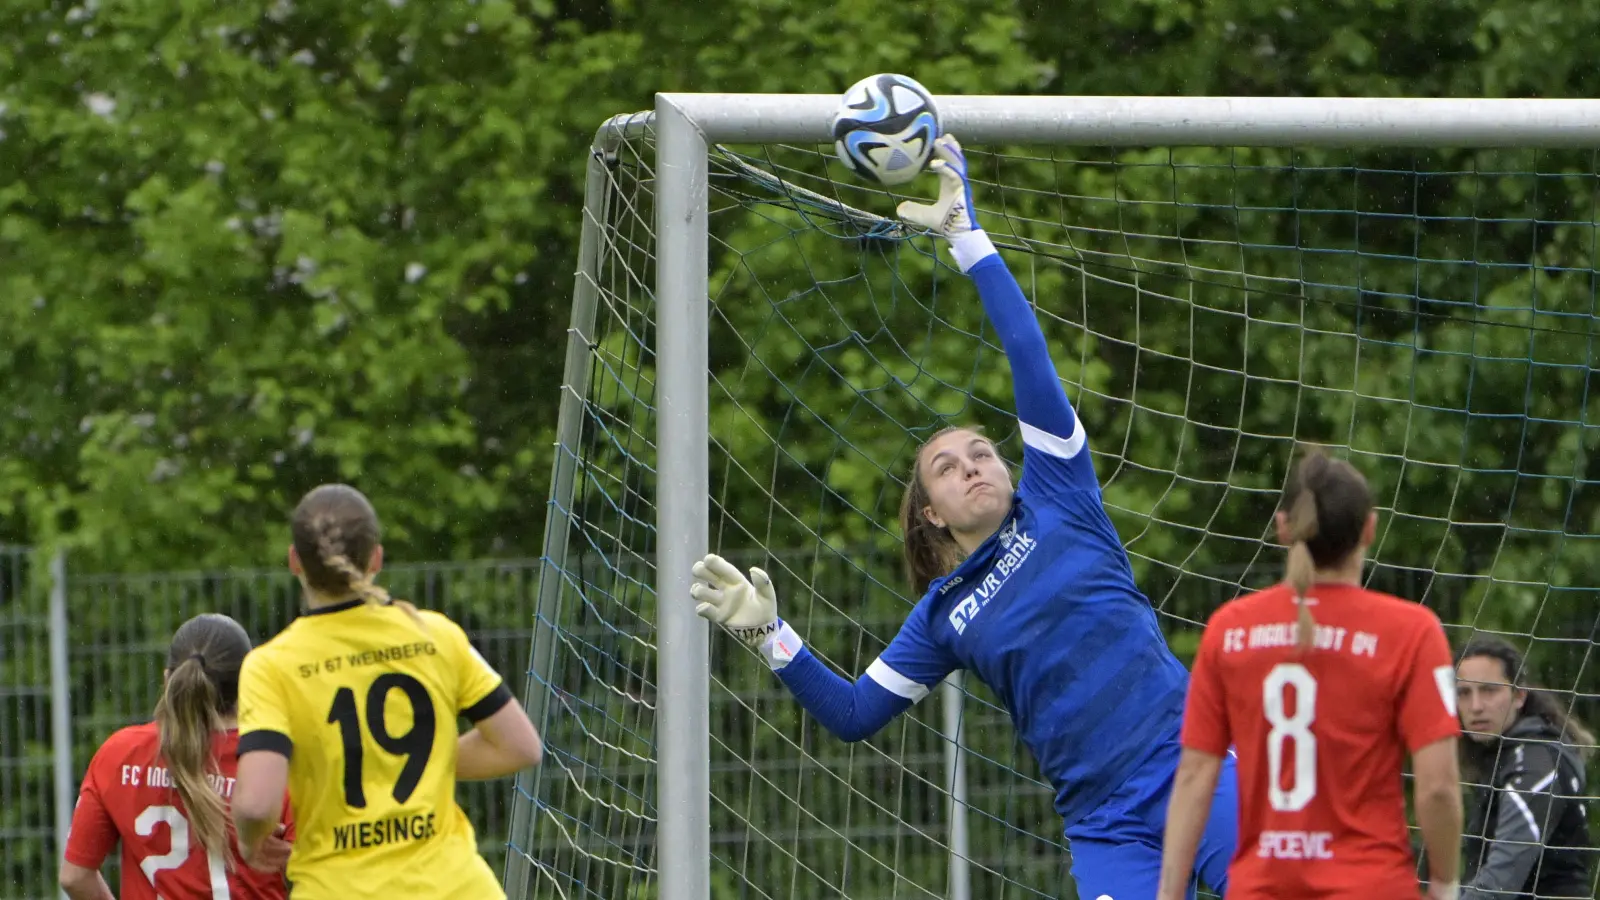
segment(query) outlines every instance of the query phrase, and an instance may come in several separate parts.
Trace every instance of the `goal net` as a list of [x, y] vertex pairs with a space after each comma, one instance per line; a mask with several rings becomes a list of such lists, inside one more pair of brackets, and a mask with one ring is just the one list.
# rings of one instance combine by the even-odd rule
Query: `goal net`
[[[1107, 506], [1179, 658], [1190, 660], [1205, 618], [1224, 600], [1278, 578], [1283, 555], [1271, 545], [1270, 518], [1297, 445], [1325, 444], [1367, 473], [1381, 508], [1368, 585], [1423, 602], [1441, 615], [1456, 645], [1481, 632], [1511, 637], [1564, 709], [1595, 722], [1600, 496], [1589, 477], [1600, 407], [1595, 381], [1600, 172], [1593, 150], [1438, 148], [989, 146], [974, 142], [969, 153], [980, 217], [1035, 305], [1063, 381], [1084, 423]], [[548, 745], [543, 767], [517, 783], [507, 878], [512, 897], [656, 897], [674, 829], [705, 827], [713, 898], [1072, 897], [1068, 850], [1046, 786], [990, 693], [973, 679], [935, 694], [867, 742], [843, 744], [810, 720], [755, 655], [721, 633], [709, 636], [709, 702], [699, 724], [709, 742], [709, 821], [657, 804], [663, 781], [692, 775], [657, 763], [671, 691], [659, 690], [658, 664], [682, 649], [659, 639], [659, 604], [693, 607], [656, 562], [675, 525], [657, 521], [658, 497], [682, 472], [659, 441], [658, 203], [656, 132], [642, 116], [592, 159], [557, 461], [527, 698]], [[782, 614], [833, 668], [854, 678], [884, 648], [915, 601], [899, 568], [898, 504], [916, 445], [944, 424], [980, 424], [1014, 463], [1021, 459], [1008, 367], [973, 289], [932, 242], [892, 220], [898, 199], [933, 195], [931, 177], [894, 195], [849, 176], [824, 145], [712, 144], [708, 166], [708, 547], [774, 575]]]

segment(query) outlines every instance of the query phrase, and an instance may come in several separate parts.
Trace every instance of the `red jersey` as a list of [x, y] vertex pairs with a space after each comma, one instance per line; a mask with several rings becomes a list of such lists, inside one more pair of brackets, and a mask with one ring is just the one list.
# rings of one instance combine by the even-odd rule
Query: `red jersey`
[[[155, 723], [124, 728], [113, 734], [97, 751], [85, 775], [73, 816], [65, 856], [67, 863], [96, 870], [119, 841], [122, 845], [120, 898], [128, 900], [202, 900], [283, 900], [287, 895], [283, 873], [263, 873], [245, 866], [235, 846], [228, 849], [233, 858], [231, 871], [215, 848], [204, 848], [191, 835], [183, 804], [162, 760], [158, 759], [159, 733]], [[217, 734], [212, 748], [220, 773], [207, 776], [225, 800], [230, 798], [236, 772], [237, 730]]]
[[1184, 747], [1221, 756], [1233, 745], [1238, 755], [1239, 839], [1229, 872], [1229, 900], [1359, 897], [1363, 900], [1416, 899], [1420, 888], [1407, 834], [1402, 771], [1405, 756], [1441, 739], [1458, 735], [1453, 666], [1447, 641], [1437, 616], [1421, 605], [1351, 585], [1314, 585], [1307, 599], [1317, 623], [1312, 651], [1296, 650], [1297, 611], [1292, 590], [1282, 585], [1226, 603], [1209, 619], [1193, 669], [1182, 734]]

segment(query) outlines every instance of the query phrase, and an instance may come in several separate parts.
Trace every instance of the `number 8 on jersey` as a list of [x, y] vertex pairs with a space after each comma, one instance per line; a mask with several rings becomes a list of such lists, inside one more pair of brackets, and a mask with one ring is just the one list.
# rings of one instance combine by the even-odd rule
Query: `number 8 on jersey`
[[[1269, 796], [1272, 809], [1283, 812], [1297, 812], [1304, 809], [1316, 795], [1317, 755], [1316, 740], [1311, 730], [1316, 714], [1317, 682], [1306, 666], [1296, 663], [1280, 663], [1273, 668], [1263, 682], [1263, 706], [1266, 720], [1271, 726], [1267, 739]], [[1283, 789], [1284, 754], [1292, 746], [1291, 789]], [[1293, 693], [1294, 714], [1285, 713], [1291, 688]]]

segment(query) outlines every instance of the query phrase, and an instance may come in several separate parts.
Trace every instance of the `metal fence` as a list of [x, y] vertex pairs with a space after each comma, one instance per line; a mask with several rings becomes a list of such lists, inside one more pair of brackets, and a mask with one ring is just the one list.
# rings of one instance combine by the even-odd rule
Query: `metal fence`
[[52, 675], [49, 584], [39, 570], [37, 557], [27, 549], [0, 545], [0, 690], [0, 894], [6, 897], [41, 897], [54, 883], [59, 779], [56, 774], [52, 719], [59, 714], [51, 695]]

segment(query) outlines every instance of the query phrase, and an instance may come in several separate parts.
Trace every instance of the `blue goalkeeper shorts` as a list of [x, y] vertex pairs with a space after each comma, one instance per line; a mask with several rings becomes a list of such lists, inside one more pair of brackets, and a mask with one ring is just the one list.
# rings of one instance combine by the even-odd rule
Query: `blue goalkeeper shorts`
[[[1080, 900], [1153, 900], [1158, 889], [1166, 812], [1180, 751], [1175, 743], [1164, 747], [1096, 810], [1066, 830], [1072, 861], [1072, 873]], [[1231, 751], [1223, 762], [1207, 823], [1199, 843], [1195, 867], [1199, 880], [1218, 896], [1225, 895], [1228, 869], [1237, 842], [1237, 784], [1236, 761]], [[1195, 897], [1195, 884], [1191, 884], [1187, 896]]]

